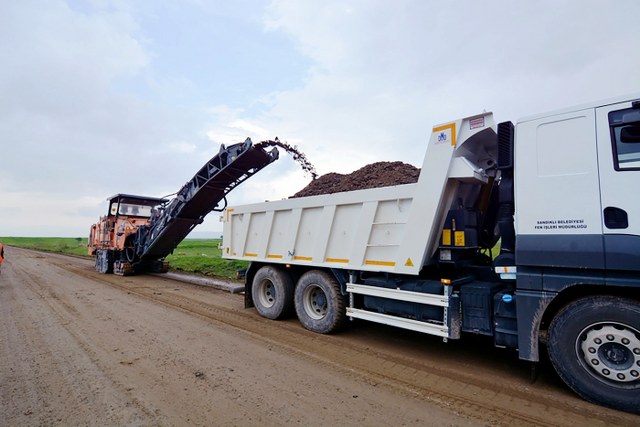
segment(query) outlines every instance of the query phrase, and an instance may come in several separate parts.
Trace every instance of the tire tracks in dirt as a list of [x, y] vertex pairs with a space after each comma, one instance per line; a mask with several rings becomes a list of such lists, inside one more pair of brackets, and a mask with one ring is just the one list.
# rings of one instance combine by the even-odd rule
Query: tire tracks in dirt
[[[99, 358], [90, 342], [86, 341], [85, 337], [75, 329], [69, 326], [73, 324], [74, 320], [79, 317], [79, 313], [75, 307], [63, 298], [51, 286], [47, 286], [48, 279], [37, 273], [31, 272], [19, 265], [12, 266], [23, 279], [22, 283], [29, 291], [38, 296], [38, 300], [47, 305], [60, 322], [59, 323], [79, 347], [92, 364], [98, 371], [103, 381], [109, 381], [109, 387], [114, 387], [127, 396], [129, 410], [144, 414], [145, 419], [159, 421], [154, 409], [144, 406], [130, 391], [125, 385], [113, 379], [100, 363]], [[60, 359], [60, 355], [53, 354], [47, 346], [45, 351], [46, 355], [42, 354], [40, 358], [45, 360]], [[76, 268], [69, 263], [53, 262], [54, 264], [66, 273]], [[70, 387], [68, 393], [74, 394], [77, 400], [87, 400], [83, 396], [90, 393], [82, 393]], [[140, 415], [132, 414], [129, 419], [138, 421]], [[74, 375], [66, 375], [67, 378], [73, 379]], [[117, 423], [122, 420], [110, 420]], [[45, 258], [38, 255], [36, 258]]]
[[[2, 360], [0, 360], [0, 395], [0, 425], [90, 425], [93, 421], [94, 413], [99, 412], [103, 415], [101, 422], [112, 425], [123, 424], [140, 424], [141, 419], [159, 421], [130, 396], [126, 399], [118, 399], [112, 392], [117, 386], [92, 356], [90, 349], [72, 327], [78, 316], [77, 310], [53, 284], [56, 279], [48, 276], [38, 269], [40, 259], [49, 258], [37, 255], [29, 257], [13, 257], [10, 265], [5, 266], [2, 279], [2, 304], [3, 329], [0, 339]], [[68, 275], [68, 270], [58, 270], [53, 273]], [[37, 268], [29, 267], [26, 263], [34, 263]]]

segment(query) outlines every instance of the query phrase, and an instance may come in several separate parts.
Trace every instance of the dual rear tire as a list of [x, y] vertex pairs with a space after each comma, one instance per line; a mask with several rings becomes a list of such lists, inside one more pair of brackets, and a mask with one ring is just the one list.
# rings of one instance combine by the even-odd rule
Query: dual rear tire
[[317, 333], [328, 334], [336, 331], [342, 327], [346, 320], [346, 310], [347, 296], [342, 294], [339, 284], [329, 273], [319, 270], [311, 270], [302, 275], [296, 286], [294, 298], [296, 313], [301, 324], [307, 329]]
[[263, 317], [274, 320], [285, 318], [293, 312], [293, 300], [294, 284], [292, 278], [285, 270], [271, 266], [264, 266], [257, 271], [252, 283], [252, 298], [257, 311]]
[[251, 290], [253, 302], [259, 314], [264, 317], [275, 320], [288, 317], [294, 310], [300, 322], [306, 329], [318, 333], [326, 334], [334, 332], [344, 325], [346, 318], [346, 308], [347, 296], [342, 294], [340, 286], [333, 276], [325, 271], [319, 270], [311, 270], [303, 274], [295, 285], [291, 276], [285, 269], [273, 266], [262, 266], [253, 278]]

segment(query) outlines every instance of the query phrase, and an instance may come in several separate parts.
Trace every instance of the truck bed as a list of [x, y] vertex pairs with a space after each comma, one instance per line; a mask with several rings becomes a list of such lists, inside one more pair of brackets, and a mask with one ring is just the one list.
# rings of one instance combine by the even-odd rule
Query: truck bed
[[496, 151], [496, 136], [491, 112], [434, 127], [427, 149], [420, 176], [417, 183], [298, 198], [232, 207], [225, 210], [222, 250], [224, 258], [270, 263], [292, 264], [366, 271], [390, 272], [416, 275], [435, 253], [446, 214], [453, 202], [466, 195], [457, 191], [462, 183], [482, 184], [489, 181], [486, 172], [480, 165]]
[[[369, 189], [254, 204], [227, 209], [225, 220], [223, 247], [225, 258], [278, 263], [293, 263], [326, 267], [339, 267], [363, 270], [394, 271], [398, 261], [398, 251], [405, 235], [408, 218], [417, 184], [407, 184], [397, 186]], [[410, 263], [419, 261], [405, 260]]]

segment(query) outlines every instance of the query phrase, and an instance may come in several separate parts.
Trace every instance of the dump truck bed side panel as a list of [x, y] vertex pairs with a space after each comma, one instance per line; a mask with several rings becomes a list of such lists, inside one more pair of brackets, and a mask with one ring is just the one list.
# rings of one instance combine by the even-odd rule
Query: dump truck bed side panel
[[328, 196], [319, 196], [244, 206], [228, 210], [224, 227], [223, 249], [227, 258], [247, 259], [280, 263], [292, 263], [328, 267], [341, 267], [377, 271], [394, 271], [400, 243], [407, 231], [406, 225], [417, 184], [398, 186], [339, 193]]

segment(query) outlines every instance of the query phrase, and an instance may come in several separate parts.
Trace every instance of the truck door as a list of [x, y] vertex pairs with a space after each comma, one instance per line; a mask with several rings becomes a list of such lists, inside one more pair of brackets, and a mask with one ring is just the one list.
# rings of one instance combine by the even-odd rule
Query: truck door
[[609, 270], [625, 270], [640, 271], [640, 199], [638, 195], [640, 190], [640, 101], [633, 101], [604, 106], [596, 109], [596, 123], [601, 200], [605, 256], [605, 267]]

